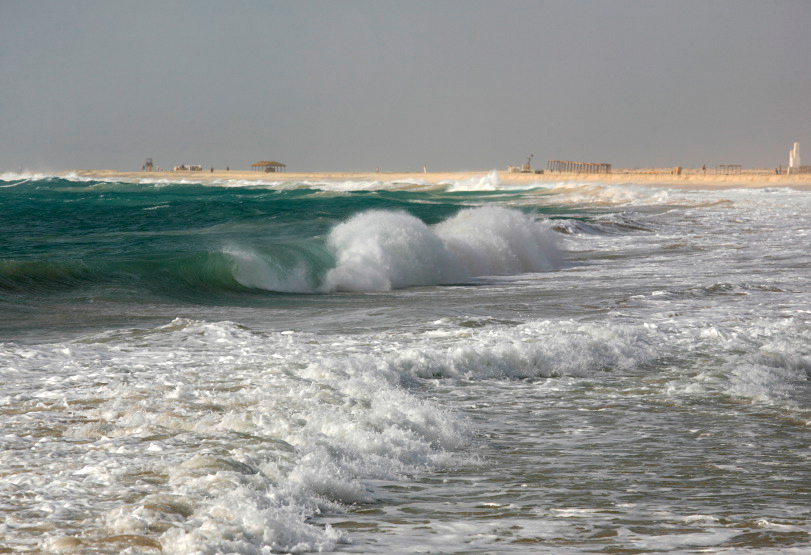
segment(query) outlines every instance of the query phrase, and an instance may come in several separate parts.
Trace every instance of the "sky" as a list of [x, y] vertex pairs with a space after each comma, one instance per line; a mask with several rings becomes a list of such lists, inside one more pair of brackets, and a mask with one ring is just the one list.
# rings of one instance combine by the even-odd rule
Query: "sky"
[[0, 171], [94, 169], [139, 170], [148, 156], [164, 169], [182, 163], [245, 170], [255, 161], [276, 159], [293, 171], [444, 171], [505, 169], [533, 157], [534, 167], [544, 168], [548, 159], [611, 163], [622, 168], [740, 164], [747, 168], [786, 166], [793, 141], [800, 141], [804, 164], [811, 161], [811, 0], [343, 0], [339, 1], [207, 0], [0, 0]]

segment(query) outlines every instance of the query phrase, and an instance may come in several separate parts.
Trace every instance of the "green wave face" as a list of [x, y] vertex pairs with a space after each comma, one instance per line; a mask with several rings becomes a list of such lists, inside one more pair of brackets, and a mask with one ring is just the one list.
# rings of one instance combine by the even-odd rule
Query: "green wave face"
[[[539, 215], [504, 209], [499, 212], [470, 212], [506, 200], [503, 194], [437, 191], [392, 190], [337, 192], [301, 185], [277, 190], [263, 186], [236, 187], [175, 183], [126, 183], [71, 180], [52, 177], [1, 183], [2, 257], [0, 261], [0, 294], [17, 299], [67, 295], [91, 301], [96, 298], [158, 301], [167, 299], [206, 304], [233, 303], [266, 303], [275, 294], [309, 294], [387, 289], [460, 282], [485, 274], [503, 275], [545, 269], [548, 261], [540, 259], [555, 251], [550, 239], [549, 253], [519, 253], [518, 241], [539, 241], [547, 232], [538, 226]], [[485, 229], [478, 243], [464, 238]]]

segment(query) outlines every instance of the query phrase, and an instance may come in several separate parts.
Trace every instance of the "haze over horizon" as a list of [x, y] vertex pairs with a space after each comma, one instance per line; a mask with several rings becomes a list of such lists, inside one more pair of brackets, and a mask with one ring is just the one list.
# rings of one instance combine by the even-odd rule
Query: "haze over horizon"
[[538, 168], [550, 159], [608, 162], [619, 168], [740, 164], [746, 167], [785, 167], [793, 141], [800, 141], [806, 161], [811, 158], [811, 2], [799, 0], [646, 1], [616, 0], [483, 2], [478, 0], [301, 2], [83, 1], [0, 0], [0, 146], [0, 171], [99, 168], [138, 170], [148, 156], [165, 170], [182, 163], [244, 170], [258, 160], [278, 160], [294, 171], [421, 171], [490, 170], [524, 162], [531, 153]]

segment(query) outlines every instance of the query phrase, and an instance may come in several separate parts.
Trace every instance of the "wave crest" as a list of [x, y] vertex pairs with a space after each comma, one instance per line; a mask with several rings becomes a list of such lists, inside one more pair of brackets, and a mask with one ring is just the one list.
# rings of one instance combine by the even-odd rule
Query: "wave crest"
[[402, 212], [372, 211], [361, 213], [334, 228], [328, 240], [336, 259], [336, 266], [328, 272], [321, 288], [323, 292], [342, 291], [380, 291], [412, 286], [460, 283], [476, 277], [491, 275], [511, 275], [552, 269], [558, 260], [559, 248], [550, 226], [518, 211], [502, 207], [491, 206], [463, 210], [453, 217], [435, 226], [429, 226], [414, 216]]
[[506, 276], [555, 269], [559, 259], [558, 234], [549, 223], [517, 210], [496, 206], [464, 209], [443, 222], [431, 226], [407, 212], [376, 210], [361, 212], [332, 228], [327, 236], [249, 238], [233, 237], [204, 251], [194, 244], [191, 249], [137, 252], [112, 256], [105, 252], [81, 259], [57, 259], [45, 261], [0, 260], [0, 291], [37, 295], [74, 290], [81, 295], [144, 295], [198, 302], [217, 302], [218, 293], [229, 299], [248, 290], [307, 294], [343, 291], [384, 291], [409, 287], [467, 283], [483, 276]]

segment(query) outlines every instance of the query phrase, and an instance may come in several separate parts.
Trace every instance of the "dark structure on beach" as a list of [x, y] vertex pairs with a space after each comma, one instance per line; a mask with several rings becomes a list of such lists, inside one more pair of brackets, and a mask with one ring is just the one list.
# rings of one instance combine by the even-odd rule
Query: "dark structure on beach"
[[611, 164], [605, 163], [580, 162], [557, 160], [549, 160], [547, 164], [547, 171], [554, 172], [581, 173], [587, 173], [610, 174], [612, 170]]
[[267, 173], [280, 173], [286, 171], [286, 165], [276, 161], [262, 161], [255, 163], [251, 165], [252, 171], [263, 171]]
[[716, 174], [723, 175], [738, 175], [742, 172], [741, 165], [733, 164], [723, 164], [716, 167]]

